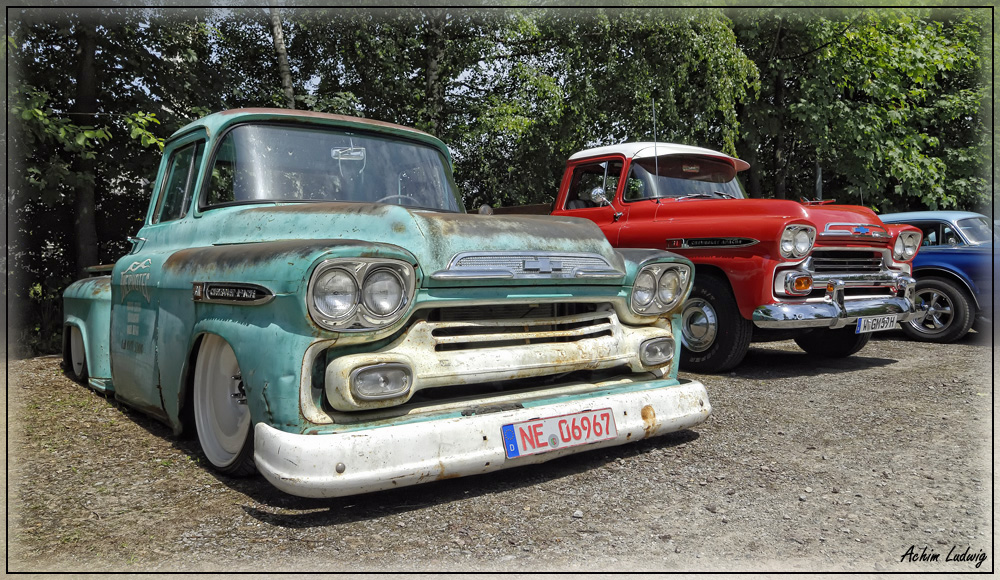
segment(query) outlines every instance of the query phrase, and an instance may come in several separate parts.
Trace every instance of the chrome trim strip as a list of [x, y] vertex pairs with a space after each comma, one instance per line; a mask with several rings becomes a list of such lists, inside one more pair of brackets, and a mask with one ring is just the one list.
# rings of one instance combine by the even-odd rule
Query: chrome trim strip
[[826, 225], [823, 232], [819, 233], [821, 237], [848, 237], [852, 239], [861, 239], [884, 240], [892, 238], [888, 231], [883, 225], [858, 223], [840, 222], [831, 222]]
[[584, 253], [539, 251], [541, 252], [462, 252], [452, 257], [446, 269], [432, 273], [430, 278], [436, 280], [518, 279], [553, 279], [620, 278], [625, 276], [625, 272], [616, 269], [600, 254]]
[[[192, 300], [196, 302], [231, 305], [254, 306], [266, 304], [272, 301], [275, 296], [271, 290], [261, 285], [245, 283], [215, 282], [196, 282], [192, 282]], [[217, 295], [222, 297], [213, 297], [213, 293]]]
[[[666, 245], [665, 249], [669, 251], [677, 249], [690, 249], [694, 250], [703, 249], [738, 248], [749, 247], [758, 244], [760, 240], [744, 237], [706, 237], [704, 238], [670, 238], [665, 240]], [[692, 241], [696, 242], [703, 240], [730, 240], [739, 241], [739, 243], [726, 243], [695, 245], [691, 245]], [[670, 247], [669, 243], [678, 241], [680, 242], [680, 248]]]

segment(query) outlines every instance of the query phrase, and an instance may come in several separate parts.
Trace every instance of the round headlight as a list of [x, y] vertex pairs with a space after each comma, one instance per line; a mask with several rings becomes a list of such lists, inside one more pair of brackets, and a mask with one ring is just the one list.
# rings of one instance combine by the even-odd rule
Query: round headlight
[[911, 234], [904, 239], [904, 257], [907, 259], [911, 258], [917, 253], [918, 247], [918, 243], [920, 239], [920, 235], [916, 234]]
[[397, 311], [403, 302], [404, 295], [404, 286], [398, 275], [390, 269], [382, 268], [374, 271], [367, 276], [363, 284], [362, 291], [363, 302], [366, 308], [377, 316], [387, 316]]
[[356, 281], [350, 273], [340, 268], [332, 268], [322, 273], [317, 279], [313, 288], [313, 300], [316, 310], [325, 317], [333, 319], [344, 318], [352, 312], [356, 305], [358, 297], [358, 290]]
[[789, 229], [785, 229], [781, 236], [780, 245], [780, 250], [783, 256], [790, 257], [793, 253], [795, 244], [794, 239], [794, 232]]
[[809, 251], [811, 244], [809, 232], [805, 229], [796, 231], [793, 237], [794, 243], [794, 248], [793, 250], [795, 255], [800, 256], [804, 255]]
[[657, 285], [655, 277], [648, 271], [642, 271], [636, 278], [632, 292], [632, 303], [643, 308], [651, 303], [657, 290]]
[[678, 296], [681, 284], [679, 275], [675, 269], [669, 269], [660, 278], [657, 287], [657, 297], [664, 306], [672, 304]]
[[902, 258], [904, 255], [904, 246], [905, 246], [902, 234], [896, 240], [894, 247], [894, 253], [898, 258]]

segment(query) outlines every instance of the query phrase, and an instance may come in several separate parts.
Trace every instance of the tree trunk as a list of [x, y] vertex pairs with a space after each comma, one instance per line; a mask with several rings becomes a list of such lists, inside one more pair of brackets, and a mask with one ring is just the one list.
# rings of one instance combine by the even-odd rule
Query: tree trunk
[[269, 11], [272, 29], [273, 42], [278, 62], [278, 67], [287, 108], [291, 109], [295, 109], [295, 103], [293, 85], [288, 61], [287, 50], [284, 37], [279, 10], [275, 6], [271, 5]]
[[[96, 201], [95, 186], [95, 159], [84, 159], [82, 154], [75, 157], [73, 163], [73, 171], [80, 177], [74, 201], [74, 219], [73, 264], [78, 277], [85, 276], [85, 268], [99, 264], [99, 248], [95, 214]], [[77, 60], [76, 97], [71, 112], [75, 113], [73, 121], [80, 125], [95, 126], [97, 107], [97, 84], [95, 63], [96, 53], [96, 32], [94, 23], [80, 21], [76, 26], [75, 36], [77, 42], [76, 53]]]
[[441, 124], [444, 105], [444, 85], [441, 80], [441, 64], [445, 56], [445, 33], [446, 15], [438, 11], [432, 11], [428, 16], [429, 20], [425, 32], [426, 59], [425, 66], [425, 99], [424, 124], [427, 131], [433, 134], [437, 133]]
[[761, 198], [761, 175], [764, 169], [758, 165], [759, 161], [758, 150], [759, 144], [757, 138], [750, 133], [759, 133], [758, 129], [748, 126], [749, 121], [746, 104], [738, 102], [736, 106], [737, 118], [743, 120], [738, 149], [739, 156], [750, 165], [750, 169], [741, 174], [740, 178], [750, 198]]
[[775, 73], [775, 114], [777, 119], [773, 162], [774, 198], [779, 199], [786, 199], [786, 190], [785, 127], [785, 119], [784, 86], [785, 78], [782, 70], [778, 68]]

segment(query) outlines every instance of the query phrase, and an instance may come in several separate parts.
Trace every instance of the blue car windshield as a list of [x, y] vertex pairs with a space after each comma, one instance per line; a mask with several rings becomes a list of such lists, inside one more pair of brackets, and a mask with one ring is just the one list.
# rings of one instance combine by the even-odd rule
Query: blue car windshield
[[975, 217], [977, 218], [968, 218], [956, 221], [958, 226], [971, 244], [977, 245], [989, 243], [994, 241], [994, 234], [992, 230], [989, 226], [989, 221], [985, 218]]
[[203, 207], [244, 203], [330, 201], [380, 203], [455, 212], [464, 211], [445, 156], [434, 147], [402, 139], [329, 128], [309, 128], [268, 124], [254, 125], [239, 125], [226, 134], [216, 150]]

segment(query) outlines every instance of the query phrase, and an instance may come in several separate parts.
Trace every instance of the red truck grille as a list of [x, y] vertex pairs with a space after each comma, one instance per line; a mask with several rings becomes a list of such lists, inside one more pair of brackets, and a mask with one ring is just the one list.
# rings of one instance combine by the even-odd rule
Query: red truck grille
[[883, 270], [882, 252], [866, 250], [815, 250], [811, 258], [812, 270], [814, 274], [856, 273], [871, 272], [878, 272]]

